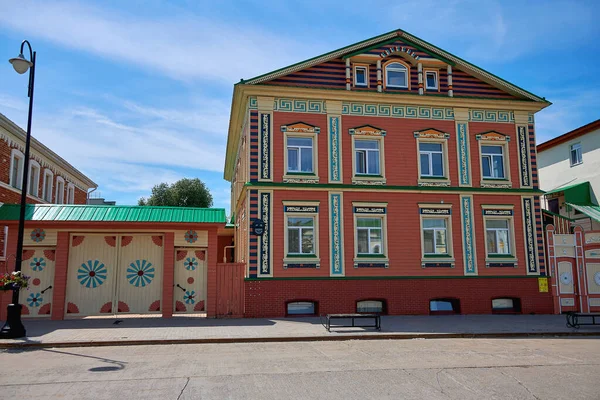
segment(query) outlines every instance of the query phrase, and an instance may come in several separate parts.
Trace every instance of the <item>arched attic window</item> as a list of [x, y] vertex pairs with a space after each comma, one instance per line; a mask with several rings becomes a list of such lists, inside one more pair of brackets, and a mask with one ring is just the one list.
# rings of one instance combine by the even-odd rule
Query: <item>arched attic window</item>
[[395, 88], [408, 88], [408, 70], [406, 66], [398, 62], [394, 62], [386, 65], [385, 70], [385, 81], [386, 87]]

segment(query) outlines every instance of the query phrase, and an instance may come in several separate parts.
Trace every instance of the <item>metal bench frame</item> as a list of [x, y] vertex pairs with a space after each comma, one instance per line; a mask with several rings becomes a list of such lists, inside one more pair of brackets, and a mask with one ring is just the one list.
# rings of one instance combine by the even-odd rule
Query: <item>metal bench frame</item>
[[[337, 319], [351, 319], [353, 324], [349, 325], [333, 325], [333, 327], [355, 327], [370, 328], [374, 328], [379, 331], [381, 331], [381, 319], [379, 314], [355, 314], [326, 314], [326, 322], [325, 326], [328, 332], [331, 332], [331, 328], [332, 326], [331, 321]], [[355, 319], [374, 319], [374, 325], [355, 325]]]
[[[567, 327], [579, 329], [578, 328], [583, 325], [600, 325], [600, 313], [591, 313], [587, 314], [574, 312], [567, 312], [566, 315], [566, 323]], [[586, 320], [591, 319], [591, 322], [580, 322], [580, 319]]]

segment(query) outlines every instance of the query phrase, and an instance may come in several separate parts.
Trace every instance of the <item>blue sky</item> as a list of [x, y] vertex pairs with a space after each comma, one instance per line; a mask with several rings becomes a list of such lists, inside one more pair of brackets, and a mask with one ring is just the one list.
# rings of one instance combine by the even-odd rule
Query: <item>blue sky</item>
[[[173, 182], [182, 177], [198, 177], [209, 185], [217, 207], [229, 208], [229, 184], [221, 178], [233, 84], [241, 78], [249, 78], [394, 29], [401, 28], [555, 103], [536, 117], [538, 143], [600, 118], [600, 25], [593, 19], [600, 14], [600, 1], [528, 1], [414, 0], [380, 3], [311, 1], [297, 2], [248, 0], [242, 1], [49, 1], [36, 2], [0, 0], [0, 60], [16, 56], [21, 40], [28, 38], [38, 53], [33, 127], [32, 134], [98, 183], [101, 195], [120, 204], [135, 204], [140, 196], [147, 196], [154, 183]], [[24, 128], [27, 116], [26, 78], [15, 73], [8, 62], [0, 62], [0, 111]]]

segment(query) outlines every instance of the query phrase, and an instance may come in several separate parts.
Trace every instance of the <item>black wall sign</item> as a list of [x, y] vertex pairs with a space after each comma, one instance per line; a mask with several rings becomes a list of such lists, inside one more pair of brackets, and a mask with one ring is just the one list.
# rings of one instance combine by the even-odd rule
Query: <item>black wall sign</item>
[[259, 236], [260, 236], [264, 233], [265, 229], [265, 223], [261, 220], [257, 219], [255, 220], [254, 220], [251, 226], [251, 230], [252, 234]]

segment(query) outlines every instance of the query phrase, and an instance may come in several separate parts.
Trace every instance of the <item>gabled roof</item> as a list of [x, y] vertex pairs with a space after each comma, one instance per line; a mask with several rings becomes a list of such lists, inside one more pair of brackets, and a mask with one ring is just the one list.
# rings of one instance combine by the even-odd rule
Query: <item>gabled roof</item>
[[[221, 208], [162, 207], [156, 206], [116, 206], [94, 205], [38, 205], [27, 205], [25, 219], [27, 221], [85, 222], [130, 222], [195, 223], [214, 223], [223, 224], [227, 222], [225, 210]], [[5, 204], [0, 207], [0, 221], [18, 221], [20, 205]]]
[[560, 144], [584, 135], [588, 133], [592, 132], [596, 130], [600, 130], [600, 119], [592, 122], [559, 136], [538, 145], [537, 146], [537, 153], [547, 150]]
[[249, 79], [240, 81], [237, 85], [244, 84], [258, 84], [338, 58], [354, 54], [360, 54], [361, 51], [394, 39], [401, 39], [431, 55], [439, 58], [451, 64], [457, 66], [462, 70], [500, 89], [519, 97], [538, 102], [549, 103], [545, 98], [540, 97], [517, 86], [456, 56], [425, 41], [403, 30], [398, 29], [393, 31], [317, 56], [309, 59], [271, 72]]

